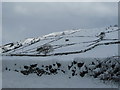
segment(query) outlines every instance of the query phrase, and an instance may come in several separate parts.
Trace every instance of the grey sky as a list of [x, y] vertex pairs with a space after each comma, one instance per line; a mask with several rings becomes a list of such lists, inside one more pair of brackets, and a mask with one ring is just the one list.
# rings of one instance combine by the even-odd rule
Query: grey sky
[[7, 3], [3, 3], [2, 8], [2, 19], [3, 37], [3, 44], [16, 41], [23, 40], [26, 38], [33, 37], [42, 36], [40, 35], [48, 34], [52, 32], [62, 31], [70, 29], [85, 28], [94, 28], [105, 27], [111, 25], [117, 24], [118, 22], [118, 7], [117, 2], [107, 2], [102, 3], [98, 2], [98, 3], [93, 2], [85, 3], [87, 2], [71, 3], [70, 2], [64, 3], [51, 3], [53, 2], [48, 3], [36, 2], [37, 3], [31, 2], [32, 3], [26, 2], [21, 3], [17, 2], [18, 3], [13, 2], [9, 2]]

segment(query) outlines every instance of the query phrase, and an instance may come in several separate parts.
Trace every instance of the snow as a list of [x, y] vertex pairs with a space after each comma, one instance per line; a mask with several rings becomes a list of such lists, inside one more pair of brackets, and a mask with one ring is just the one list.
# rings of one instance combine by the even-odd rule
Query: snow
[[32, 74], [28, 76], [25, 76], [16, 72], [15, 72], [9, 71], [11, 72], [3, 72], [3, 88], [96, 88], [94, 87], [99, 88], [114, 88], [118, 87], [112, 84], [110, 84], [108, 85], [103, 83], [98, 80], [92, 79], [93, 78], [88, 78], [76, 77], [78, 76], [74, 77], [73, 76], [70, 80], [66, 75], [59, 75], [45, 76], [39, 77], [35, 75], [32, 75]]
[[[101, 60], [101, 61], [108, 57], [114, 56], [118, 56], [118, 44], [113, 44], [111, 45], [101, 45], [94, 48], [86, 52], [82, 53], [66, 55], [56, 56], [37, 57], [19, 56], [3, 56], [2, 61], [3, 59], [2, 72], [2, 77], [3, 81], [2, 82], [3, 86], [1, 87], [6, 88], [97, 88], [114, 88], [118, 87], [114, 84], [109, 82], [108, 84], [104, 83], [101, 81], [92, 77], [87, 76], [89, 75], [93, 75], [93, 73], [98, 73], [102, 69], [98, 68], [94, 68], [96, 67], [90, 63], [93, 62], [97, 59]], [[53, 46], [54, 50], [55, 51], [48, 53], [50, 54], [61, 53], [78, 51], [83, 50], [85, 50], [97, 44], [106, 43], [117, 41], [119, 41], [118, 36], [118, 31], [115, 31], [119, 28], [115, 27], [109, 27], [109, 29], [104, 28], [88, 29], [68, 30], [64, 31], [51, 33], [49, 34], [34, 38], [28, 38], [22, 41], [22, 40], [12, 44], [15, 44], [12, 46], [8, 44], [8, 45], [0, 47], [0, 52], [2, 47], [9, 51], [4, 53], [5, 54], [13, 53], [18, 54], [22, 53], [27, 54], [37, 54], [36, 49], [41, 46], [49, 44]], [[55, 63], [58, 62], [62, 64], [61, 68], [59, 69], [65, 70], [66, 73], [64, 75], [63, 73], [59, 71], [58, 74], [54, 75], [46, 75], [38, 76], [34, 73], [26, 76], [21, 73], [16, 72], [13, 70], [24, 70], [24, 66], [26, 65], [37, 64], [39, 68], [43, 68], [42, 65], [50, 65]], [[72, 61], [74, 60], [78, 62], [85, 63], [79, 70], [78, 66], [76, 69], [74, 68], [78, 65], [72, 65], [75, 66], [70, 69], [70, 70], [76, 70], [75, 74], [78, 73], [76, 76], [71, 77], [72, 72], [68, 70], [68, 65], [70, 66]], [[93, 71], [84, 77], [80, 77], [79, 73], [84, 71], [86, 71], [85, 65], [86, 66]], [[98, 35], [99, 36], [101, 32], [105, 32], [106, 37], [102, 40], [97, 42], [94, 41], [99, 39]], [[105, 78], [105, 73], [106, 75], [110, 72], [104, 72], [104, 73], [97, 77], [101, 78]], [[106, 63], [104, 62], [105, 64], [112, 65], [116, 63], [113, 60], [112, 63], [106, 61]], [[119, 67], [120, 65], [117, 63], [115, 67]], [[108, 71], [112, 71], [112, 68], [109, 68]], [[95, 62], [96, 66], [100, 62]], [[11, 70], [6, 70], [6, 67]], [[55, 65], [53, 68], [57, 68]], [[68, 39], [68, 41], [65, 40]], [[17, 48], [17, 49], [14, 48], [18, 47]]]
[[[18, 57], [13, 57], [7, 56], [9, 57], [3, 56], [3, 60], [2, 73], [2, 82], [3, 88], [117, 88], [117, 85], [111, 82], [106, 83], [102, 83], [104, 82], [99, 80], [99, 79], [88, 76], [88, 75], [92, 74], [91, 75], [95, 72], [96, 73], [100, 71], [100, 68], [93, 69], [95, 68], [95, 65], [90, 65], [93, 61], [96, 65], [97, 65], [99, 61], [95, 62], [97, 60], [94, 58], [83, 58], [77, 57], [73, 59], [71, 58], [67, 59], [63, 58], [65, 59], [56, 58], [58, 59], [53, 58], [39, 57]], [[62, 72], [58, 72], [58, 74], [46, 75], [38, 76], [34, 73], [32, 73], [28, 75], [23, 75], [23, 74], [19, 72], [15, 72], [14, 70], [24, 70], [24, 66], [27, 65], [38, 64], [39, 69], [40, 68], [42, 68], [45, 70], [42, 66], [42, 65], [46, 66], [47, 65], [52, 65], [57, 62], [62, 64], [60, 65], [62, 65], [60, 69], [65, 70], [66, 73], [64, 75]], [[93, 73], [88, 73], [90, 74], [83, 76], [85, 77], [81, 77], [78, 75], [74, 76], [70, 75], [72, 74], [71, 70], [76, 70], [76, 73], [83, 72], [81, 71], [86, 71], [85, 66], [92, 69], [93, 71]], [[69, 71], [67, 68], [68, 64], [70, 66], [73, 61], [73, 60], [85, 64], [80, 68], [82, 69], [76, 68], [77, 69], [73, 68], [77, 66], [76, 65], [75, 63], [72, 68]], [[110, 61], [108, 64], [108, 61], [104, 61], [104, 57], [103, 59], [97, 58], [100, 60], [105, 62], [103, 64], [107, 63], [105, 64], [111, 65], [115, 63], [113, 58], [110, 64]], [[105, 73], [109, 73], [107, 72], [106, 72], [102, 75], [102, 74], [97, 78], [106, 78]], [[6, 71], [6, 66], [9, 69], [7, 70]], [[53, 68], [57, 68], [55, 65]], [[112, 69], [110, 68], [109, 68], [108, 71]], [[119, 66], [118, 64], [115, 65]], [[10, 68], [10, 72], [9, 70]], [[113, 72], [113, 69], [112, 70]]]
[[22, 44], [24, 44], [22, 45], [30, 43], [34, 38], [30, 38], [26, 39]]
[[[54, 49], [55, 47], [54, 52], [50, 53], [51, 54], [57, 53], [70, 52], [78, 51], [87, 49], [88, 48], [97, 44], [106, 43], [117, 41], [119, 40], [118, 37], [118, 28], [116, 27], [108, 27], [110, 28], [106, 30], [106, 28], [87, 29], [69, 30], [58, 32], [56, 32], [45, 35], [35, 38], [28, 38], [22, 41], [20, 41], [16, 43], [14, 43], [14, 45], [10, 47], [10, 45], [4, 46], [5, 50], [10, 50], [9, 52], [14, 54], [19, 53], [23, 53], [25, 52], [27, 54], [37, 54], [36, 49], [41, 46], [47, 44], [51, 44]], [[100, 45], [102, 46], [97, 46], [97, 47], [84, 53], [80, 54], [81, 57], [107, 57], [115, 55], [118, 55], [118, 46], [117, 44], [115, 45], [110, 45], [106, 46]], [[94, 42], [100, 38], [98, 37], [101, 32], [105, 32], [105, 38], [103, 40], [96, 42]], [[108, 51], [112, 51], [113, 52], [108, 52]], [[68, 39], [68, 41], [65, 40]], [[14, 48], [18, 47], [17, 48], [17, 49]], [[105, 51], [107, 52], [102, 52]], [[7, 54], [6, 52], [5, 54]]]

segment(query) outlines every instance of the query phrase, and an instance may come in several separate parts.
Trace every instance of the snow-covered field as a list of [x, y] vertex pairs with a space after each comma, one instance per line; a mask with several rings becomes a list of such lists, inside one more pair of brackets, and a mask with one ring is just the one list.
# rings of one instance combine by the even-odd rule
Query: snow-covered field
[[19, 73], [12, 71], [8, 72], [4, 72], [3, 75], [3, 88], [117, 88], [117, 86], [115, 86], [115, 85], [111, 83], [107, 84], [105, 84], [96, 79], [78, 77], [77, 76], [73, 77], [70, 79], [65, 75], [57, 75], [45, 76], [39, 77], [36, 75], [32, 74], [28, 76], [25, 76]]
[[3, 54], [4, 55], [2, 59], [2, 87], [5, 88], [116, 88], [118, 87], [118, 83], [120, 80], [120, 65], [118, 51], [118, 44], [120, 44], [120, 42], [118, 38], [118, 33], [119, 29], [116, 27], [112, 27], [111, 25], [111, 27], [95, 29], [88, 29], [68, 30], [66, 31], [53, 33], [39, 37], [35, 38], [29, 38], [22, 41], [7, 44], [0, 47], [2, 55]]
[[[96, 62], [96, 59], [90, 58], [78, 58], [80, 57], [73, 59], [75, 60], [70, 59], [65, 61], [65, 58], [64, 60], [56, 59], [52, 60], [54, 59], [43, 58], [37, 57], [31, 57], [25, 58], [27, 57], [21, 57], [18, 59], [15, 58], [17, 57], [3, 57], [3, 70], [2, 77], [3, 81], [2, 82], [3, 88], [117, 88], [118, 86], [118, 84], [116, 84], [111, 81], [107, 81], [101, 80], [98, 78], [94, 78], [94, 76], [91, 76], [89, 75], [91, 71], [89, 69], [89, 72], [83, 76], [80, 75], [80, 72], [82, 72], [86, 71], [85, 66], [87, 66], [91, 69], [95, 66], [89, 63], [94, 62]], [[49, 75], [44, 73], [40, 76], [36, 73], [32, 72], [33, 73], [25, 74], [20, 71], [26, 71], [25, 66], [35, 65], [36, 64], [37, 64], [37, 68], [42, 69], [47, 72], [49, 72], [49, 70], [46, 70], [46, 66], [52, 65], [53, 70], [54, 69], [57, 69], [57, 73], [53, 74], [55, 73]], [[75, 61], [80, 63], [84, 62], [84, 65], [78, 69], [77, 64], [73, 64], [73, 65], [70, 63]], [[56, 65], [56, 62], [61, 64], [61, 66], [59, 69]], [[95, 68], [93, 71], [94, 71], [100, 68]], [[68, 67], [69, 66], [71, 66], [72, 65], [72, 66], [69, 70]], [[75, 72], [74, 76], [73, 74], [73, 69]], [[112, 69], [110, 68], [109, 68], [108, 71]], [[101, 60], [100, 57], [99, 60]], [[103, 61], [105, 60], [103, 59], [102, 59]], [[33, 68], [32, 70], [34, 71]], [[63, 70], [64, 72], [61, 71]], [[108, 62], [107, 64], [109, 64]], [[44, 68], [43, 66], [44, 64]], [[96, 64], [97, 66], [97, 63]], [[55, 66], [54, 65], [55, 63]]]
[[[92, 50], [93, 54], [95, 52], [97, 52], [98, 55], [96, 56], [95, 54], [95, 57], [101, 57], [112, 56], [116, 54], [117, 56], [118, 52], [118, 45], [120, 41], [119, 41], [118, 37], [118, 33], [119, 29], [116, 27], [112, 27], [112, 26], [107, 28], [89, 29], [84, 29], [72, 30], [68, 30], [60, 32], [57, 32], [46, 35], [44, 35], [40, 37], [32, 38], [27, 38], [27, 39], [16, 42], [12, 42], [2, 46], [1, 46], [0, 50], [1, 49], [2, 54], [6, 55], [19, 56], [53, 56], [62, 55], [75, 54], [88, 52]], [[106, 51], [106, 54], [105, 51], [103, 55], [99, 54], [101, 53], [101, 49], [102, 50]], [[83, 53], [84, 56], [85, 57], [93, 57], [94, 55], [85, 56]], [[108, 50], [110, 50], [113, 52], [108, 52]], [[96, 49], [98, 50], [93, 50]], [[90, 53], [92, 54], [91, 51]], [[99, 48], [100, 46], [100, 50]], [[103, 51], [102, 52], [103, 54]]]

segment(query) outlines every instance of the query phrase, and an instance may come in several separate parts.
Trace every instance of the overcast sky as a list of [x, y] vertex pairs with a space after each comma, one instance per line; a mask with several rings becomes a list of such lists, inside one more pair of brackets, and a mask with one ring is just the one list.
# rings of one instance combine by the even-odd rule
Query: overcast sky
[[62, 31], [70, 29], [87, 28], [95, 28], [106, 27], [110, 25], [113, 25], [118, 23], [118, 7], [117, 2], [106, 2], [101, 3], [99, 2], [97, 3], [93, 2], [85, 3], [87, 2], [71, 3], [70, 2], [64, 3], [51, 3], [53, 2], [48, 3], [36, 2], [37, 3], [31, 2], [23, 2], [19, 3], [21, 2], [14, 3], [16, 2], [10, 2], [6, 3], [4, 2], [2, 6], [2, 16], [3, 40], [3, 44], [5, 44], [11, 42], [15, 42], [20, 40], [24, 40], [26, 38], [32, 37], [36, 37], [54, 32]]

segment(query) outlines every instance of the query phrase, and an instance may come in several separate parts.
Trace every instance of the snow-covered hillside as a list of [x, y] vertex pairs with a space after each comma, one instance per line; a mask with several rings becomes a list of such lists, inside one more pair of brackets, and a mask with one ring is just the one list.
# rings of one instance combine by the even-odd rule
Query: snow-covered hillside
[[34, 38], [28, 38], [22, 41], [23, 40], [16, 42], [9, 43], [0, 47], [1, 51], [2, 56], [3, 54], [2, 61], [2, 72], [3, 77], [2, 84], [3, 88], [117, 88], [120, 81], [120, 57], [118, 54], [118, 44], [120, 44], [120, 41], [118, 37], [118, 31], [120, 31], [116, 25], [115, 26], [111, 26], [106, 28], [86, 29], [69, 30], [60, 32], [57, 32], [42, 36]]
[[[70, 30], [59, 32], [51, 33], [47, 35], [44, 35], [40, 37], [34, 38], [29, 38], [22, 41], [19, 41], [15, 43], [11, 43], [1, 46], [1, 51], [3, 55], [21, 56], [54, 56], [61, 55], [78, 54], [82, 56], [80, 57], [85, 57], [85, 55], [87, 55], [86, 57], [95, 57], [93, 56], [100, 57], [104, 57], [118, 55], [118, 45], [120, 42], [118, 38], [118, 31], [119, 31], [118, 27], [114, 26], [111, 26], [106, 28], [90, 29], [86, 29]], [[110, 51], [112, 52], [109, 52]]]

